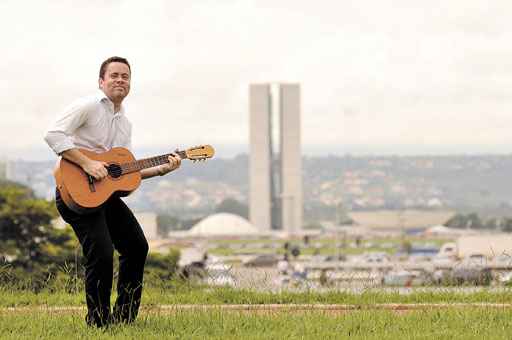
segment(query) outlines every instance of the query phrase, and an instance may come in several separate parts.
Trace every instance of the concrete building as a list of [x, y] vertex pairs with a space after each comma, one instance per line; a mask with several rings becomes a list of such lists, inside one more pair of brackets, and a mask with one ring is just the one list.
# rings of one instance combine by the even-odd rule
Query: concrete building
[[250, 220], [252, 224], [261, 230], [277, 229], [292, 233], [300, 230], [302, 226], [303, 212], [301, 150], [300, 89], [299, 84], [255, 84], [250, 86], [250, 163], [249, 167], [250, 187]]
[[148, 241], [159, 239], [158, 231], [157, 214], [152, 212], [138, 212], [134, 214], [141, 227], [143, 230], [145, 236]]

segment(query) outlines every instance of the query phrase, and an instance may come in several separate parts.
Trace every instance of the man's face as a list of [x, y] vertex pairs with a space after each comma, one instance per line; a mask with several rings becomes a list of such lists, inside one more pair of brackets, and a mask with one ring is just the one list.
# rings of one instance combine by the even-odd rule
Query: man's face
[[113, 62], [107, 65], [105, 74], [103, 79], [99, 77], [99, 86], [103, 91], [113, 102], [117, 102], [119, 103], [128, 95], [130, 88], [131, 73], [129, 68], [126, 64], [118, 62]]

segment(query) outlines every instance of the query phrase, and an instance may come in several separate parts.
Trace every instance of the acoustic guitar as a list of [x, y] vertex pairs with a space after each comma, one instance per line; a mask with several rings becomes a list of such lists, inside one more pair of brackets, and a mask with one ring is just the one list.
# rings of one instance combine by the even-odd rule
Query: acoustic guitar
[[[169, 162], [168, 157], [172, 154], [166, 154], [144, 159], [136, 160], [128, 148], [116, 147], [107, 152], [97, 153], [83, 149], [79, 150], [91, 159], [108, 163], [108, 177], [98, 181], [88, 174], [79, 166], [61, 157], [57, 163], [54, 173], [57, 187], [64, 202], [70, 209], [79, 214], [84, 214], [94, 211], [113, 195], [126, 196], [138, 188], [141, 181], [141, 170], [164, 164]], [[186, 150], [173, 152], [182, 158], [197, 161], [205, 160], [214, 156], [214, 148], [209, 145], [201, 145]]]

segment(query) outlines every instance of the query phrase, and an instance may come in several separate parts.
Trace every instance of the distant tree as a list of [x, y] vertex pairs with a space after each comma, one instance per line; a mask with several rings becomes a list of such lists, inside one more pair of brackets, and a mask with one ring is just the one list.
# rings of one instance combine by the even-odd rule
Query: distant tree
[[303, 238], [303, 242], [305, 246], [308, 246], [310, 242], [310, 237], [309, 235], [305, 235]]
[[248, 207], [248, 206], [236, 200], [231, 198], [228, 198], [219, 203], [215, 209], [215, 212], [220, 213], [222, 212], [227, 213], [238, 215], [247, 219], [249, 214]]
[[291, 253], [292, 255], [295, 259], [299, 256], [301, 252], [299, 246], [293, 246], [291, 249]]
[[484, 229], [486, 226], [480, 217], [475, 213], [471, 213], [467, 215], [461, 214], [457, 214], [451, 218], [446, 222], [446, 226], [451, 228], [472, 229]]
[[472, 213], [468, 215], [468, 227], [472, 229], [484, 229], [485, 226], [482, 220], [478, 215], [477, 213]]
[[326, 269], [322, 269], [320, 273], [319, 281], [321, 286], [327, 286], [329, 282], [328, 280], [327, 271]]
[[353, 225], [354, 223], [353, 219], [349, 217], [348, 211], [342, 203], [339, 203], [336, 207], [336, 220], [335, 222], [341, 225]]
[[27, 267], [31, 267], [35, 263], [39, 263], [48, 258], [46, 247], [57, 235], [50, 221], [58, 215], [53, 203], [40, 199], [36, 199], [32, 191], [26, 187], [18, 184], [8, 183], [2, 183], [0, 186], [0, 255], [7, 256], [15, 259], [16, 262], [22, 264]]
[[412, 245], [411, 241], [407, 240], [404, 240], [401, 245], [401, 249], [403, 252], [407, 254], [411, 254], [412, 250]]
[[360, 236], [356, 236], [355, 240], [356, 248], [359, 248], [362, 244], [362, 237]]
[[285, 254], [288, 254], [290, 249], [290, 244], [289, 242], [285, 242], [283, 245], [283, 249]]
[[161, 237], [165, 237], [173, 230], [180, 230], [184, 227], [183, 226], [182, 222], [177, 218], [176, 217], [165, 214], [159, 214], [157, 217], [157, 232]]
[[149, 254], [145, 264], [145, 285], [156, 285], [169, 284], [169, 280], [176, 274], [178, 268], [178, 264], [180, 256], [179, 250], [172, 248], [170, 248], [167, 254], [151, 253]]
[[466, 219], [464, 215], [460, 214], [456, 214], [447, 221], [445, 223], [446, 226], [452, 228], [463, 228], [463, 226], [465, 226]]
[[501, 223], [501, 219], [497, 218], [491, 218], [487, 220], [486, 220], [484, 224], [484, 228], [490, 230], [496, 230], [500, 229]]
[[305, 223], [303, 227], [305, 229], [322, 229], [322, 224], [320, 222], [316, 221], [310, 221], [312, 222]]
[[181, 221], [182, 225], [182, 230], [188, 230], [190, 229], [202, 220], [205, 217], [201, 217], [199, 218], [185, 219]]
[[341, 225], [354, 225], [354, 220], [347, 215], [343, 216], [342, 215], [338, 222]]
[[506, 218], [504, 218], [501, 226], [502, 230], [502, 231], [507, 232], [512, 232], [512, 218], [508, 217]]

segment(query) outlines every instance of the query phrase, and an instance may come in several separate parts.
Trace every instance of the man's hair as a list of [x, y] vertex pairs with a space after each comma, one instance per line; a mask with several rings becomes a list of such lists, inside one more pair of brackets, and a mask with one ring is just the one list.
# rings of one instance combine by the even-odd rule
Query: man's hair
[[131, 68], [129, 63], [127, 59], [121, 57], [115, 56], [114, 56], [105, 60], [101, 65], [99, 73], [99, 78], [104, 79], [104, 76], [107, 68], [110, 63], [115, 62], [123, 63], [127, 65], [131, 73]]

